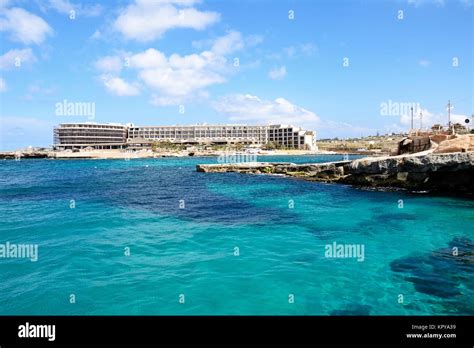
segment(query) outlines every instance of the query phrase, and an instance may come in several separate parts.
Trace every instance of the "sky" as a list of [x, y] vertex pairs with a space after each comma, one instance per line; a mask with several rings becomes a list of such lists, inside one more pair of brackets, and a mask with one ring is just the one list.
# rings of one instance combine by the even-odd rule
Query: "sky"
[[452, 122], [464, 122], [473, 113], [473, 20], [474, 0], [226, 0], [134, 0], [130, 1], [58, 0], [0, 0], [0, 150], [11, 150], [31, 146], [50, 146], [53, 142], [53, 126], [70, 122], [129, 123], [140, 125], [211, 124], [291, 124], [316, 131], [318, 138], [338, 137], [342, 138], [407, 131], [411, 126], [410, 106], [414, 106], [414, 128], [426, 128], [435, 123], [447, 124], [448, 99], [451, 103]]

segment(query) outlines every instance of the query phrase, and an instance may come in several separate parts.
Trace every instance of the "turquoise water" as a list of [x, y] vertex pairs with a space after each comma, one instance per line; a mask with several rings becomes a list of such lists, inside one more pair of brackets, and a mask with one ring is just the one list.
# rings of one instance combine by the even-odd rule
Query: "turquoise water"
[[[30, 160], [0, 161], [0, 243], [38, 244], [39, 260], [0, 258], [0, 314], [66, 314], [194, 315], [198, 314], [411, 315], [474, 314], [474, 228], [474, 201], [454, 198], [433, 197], [402, 192], [376, 192], [352, 188], [348, 186], [313, 183], [295, 179], [260, 175], [197, 173], [194, 165], [201, 163], [217, 163], [215, 158], [165, 158], [140, 160]], [[352, 258], [325, 258], [325, 246], [334, 242], [364, 245], [364, 262]], [[339, 160], [340, 156], [279, 157], [264, 158], [269, 161], [316, 162]], [[452, 256], [452, 247], [458, 247], [458, 256]], [[75, 303], [70, 303], [70, 294], [75, 294]], [[180, 294], [184, 294], [184, 303], [179, 302]], [[130, 248], [130, 256], [125, 255], [125, 248]], [[75, 208], [70, 208], [71, 200], [75, 201]], [[294, 294], [294, 302], [288, 300]]]

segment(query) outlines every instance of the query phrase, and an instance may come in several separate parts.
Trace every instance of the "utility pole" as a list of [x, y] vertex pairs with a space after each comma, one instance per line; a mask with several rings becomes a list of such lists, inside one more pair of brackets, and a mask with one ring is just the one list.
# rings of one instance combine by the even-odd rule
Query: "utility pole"
[[414, 128], [413, 121], [413, 105], [411, 108], [411, 132], [412, 132]]
[[450, 119], [451, 103], [449, 99], [448, 102], [448, 130], [451, 130], [451, 117]]

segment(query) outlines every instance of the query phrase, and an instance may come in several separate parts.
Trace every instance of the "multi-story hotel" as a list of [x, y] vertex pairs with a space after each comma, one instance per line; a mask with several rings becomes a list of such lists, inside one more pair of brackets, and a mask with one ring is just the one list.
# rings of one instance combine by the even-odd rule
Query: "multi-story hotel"
[[128, 127], [124, 125], [116, 124], [77, 123], [69, 123], [67, 124], [61, 124], [54, 128], [54, 148], [59, 150], [90, 147], [98, 149], [119, 148], [123, 148], [126, 144], [127, 141]]
[[268, 141], [281, 145], [282, 147], [289, 148], [303, 149], [312, 150], [316, 149], [316, 139], [314, 131], [307, 131], [300, 128], [289, 125], [271, 125], [267, 127], [268, 137]]
[[285, 148], [290, 148], [312, 150], [316, 149], [316, 139], [314, 131], [308, 131], [289, 125], [273, 125], [265, 126], [243, 125], [199, 125], [177, 126], [142, 126], [138, 127], [131, 124], [126, 125], [85, 123], [76, 123], [72, 124], [61, 124], [54, 129], [54, 148], [59, 150], [90, 147], [100, 149], [151, 147], [154, 142], [170, 142], [178, 144], [245, 144], [264, 145], [271, 142]]
[[131, 127], [129, 130], [129, 139], [135, 139], [139, 138], [157, 141], [170, 141], [176, 143], [197, 144], [201, 143], [230, 144], [234, 143], [253, 144], [266, 144], [268, 141], [268, 136], [267, 127], [263, 126], [231, 125], [192, 125], [190, 126], [159, 126]]

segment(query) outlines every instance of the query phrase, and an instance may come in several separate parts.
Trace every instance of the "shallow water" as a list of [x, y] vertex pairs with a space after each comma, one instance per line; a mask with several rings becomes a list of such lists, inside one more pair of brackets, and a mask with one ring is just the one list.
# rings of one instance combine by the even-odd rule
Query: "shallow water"
[[[474, 228], [474, 201], [396, 192], [373, 192], [342, 185], [321, 184], [283, 177], [229, 173], [199, 173], [194, 170], [197, 163], [217, 163], [216, 158], [163, 158], [122, 160], [29, 160], [0, 162], [0, 243], [37, 244], [39, 249], [38, 262], [32, 262], [28, 259], [0, 258], [0, 314], [177, 314], [290, 314], [313, 315], [474, 315]], [[325, 257], [326, 246], [334, 243], [364, 246], [364, 259]], [[261, 160], [303, 163], [342, 160], [341, 156], [273, 156]], [[75, 294], [75, 303], [70, 303], [70, 294]], [[457, 256], [453, 256], [453, 248], [457, 248]], [[184, 294], [184, 304], [178, 301]]]

